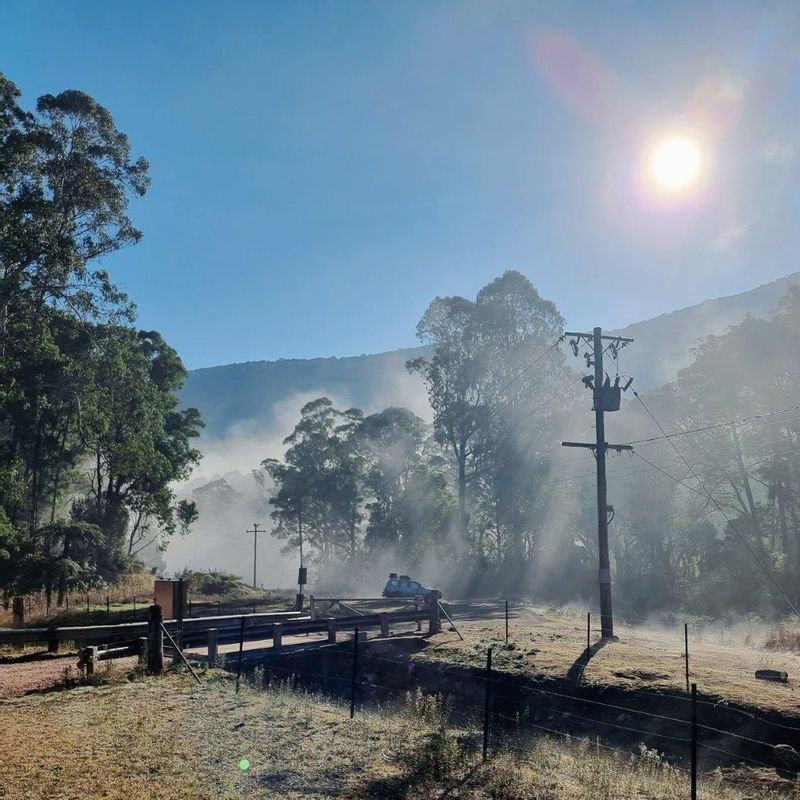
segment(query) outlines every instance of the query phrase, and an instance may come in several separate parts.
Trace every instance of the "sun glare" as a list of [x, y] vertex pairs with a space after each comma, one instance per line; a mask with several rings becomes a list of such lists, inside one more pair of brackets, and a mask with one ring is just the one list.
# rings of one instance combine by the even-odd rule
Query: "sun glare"
[[697, 177], [701, 166], [701, 157], [699, 148], [693, 140], [685, 136], [674, 136], [658, 143], [652, 153], [650, 161], [650, 171], [656, 183], [665, 189], [676, 190], [686, 188], [693, 184]]

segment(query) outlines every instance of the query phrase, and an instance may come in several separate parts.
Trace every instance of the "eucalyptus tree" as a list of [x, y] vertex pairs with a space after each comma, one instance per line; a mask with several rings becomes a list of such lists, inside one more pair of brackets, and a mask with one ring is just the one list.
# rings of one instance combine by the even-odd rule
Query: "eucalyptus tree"
[[[111, 578], [144, 546], [185, 530], [197, 515], [193, 504], [176, 502], [171, 485], [186, 476], [200, 454], [190, 445], [201, 425], [197, 410], [179, 408], [176, 394], [186, 374], [179, 358], [157, 333], [136, 331], [132, 326], [134, 306], [112, 281], [97, 259], [137, 242], [141, 235], [127, 215], [130, 198], [143, 195], [149, 186], [147, 161], [133, 156], [127, 137], [117, 127], [109, 111], [83, 92], [72, 90], [40, 96], [33, 110], [23, 109], [18, 88], [0, 73], [0, 504], [14, 535], [0, 525], [0, 576], [5, 590], [58, 585], [61, 592], [65, 581]], [[78, 568], [72, 554], [80, 552], [83, 566]], [[13, 553], [11, 575], [5, 567]]]
[[301, 410], [300, 420], [284, 442], [287, 447], [284, 460], [265, 459], [262, 465], [274, 483], [273, 495], [270, 500], [273, 510], [271, 515], [276, 524], [273, 533], [279, 538], [287, 540], [287, 550], [305, 546], [323, 566], [338, 556], [354, 556], [359, 543], [358, 533], [362, 517], [360, 489], [361, 468], [359, 453], [354, 441], [355, 430], [363, 414], [357, 409], [337, 410], [330, 399], [322, 396], [306, 404]]
[[545, 439], [555, 439], [550, 421], [552, 408], [544, 409], [551, 392], [571, 376], [556, 348], [564, 323], [553, 303], [541, 297], [529, 280], [519, 272], [509, 271], [482, 288], [473, 301], [460, 297], [434, 298], [418, 325], [419, 340], [433, 347], [434, 356], [409, 362], [408, 369], [423, 376], [434, 415], [434, 430], [437, 441], [448, 450], [454, 464], [458, 494], [458, 530], [464, 541], [470, 539], [467, 488], [472, 481], [479, 481], [471, 508], [479, 513], [480, 544], [496, 543], [490, 550], [516, 572], [535, 550], [535, 531], [543, 516], [536, 503], [541, 499], [533, 485], [552, 446]]

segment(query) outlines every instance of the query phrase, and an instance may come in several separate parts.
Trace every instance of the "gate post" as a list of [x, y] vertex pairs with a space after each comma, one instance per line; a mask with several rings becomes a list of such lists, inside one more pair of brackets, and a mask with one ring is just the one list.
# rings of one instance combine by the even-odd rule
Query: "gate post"
[[163, 649], [164, 640], [163, 631], [163, 617], [161, 605], [156, 604], [149, 607], [148, 634], [148, 668], [151, 673], [156, 674], [160, 674], [163, 670], [164, 665], [163, 660], [164, 656]]

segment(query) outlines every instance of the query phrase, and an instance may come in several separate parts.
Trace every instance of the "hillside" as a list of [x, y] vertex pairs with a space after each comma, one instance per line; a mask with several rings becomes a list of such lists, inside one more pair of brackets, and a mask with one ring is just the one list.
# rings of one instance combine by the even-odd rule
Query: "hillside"
[[[280, 403], [294, 397], [326, 393], [343, 405], [353, 405], [372, 411], [388, 405], [407, 405], [420, 414], [425, 408], [424, 390], [419, 381], [406, 373], [404, 362], [425, 352], [424, 348], [409, 348], [384, 353], [338, 358], [299, 359], [240, 363], [191, 371], [182, 395], [183, 402], [200, 409], [206, 422], [205, 437], [213, 439], [225, 436], [235, 426], [257, 421], [262, 428], [272, 428], [280, 416]], [[692, 348], [697, 340], [710, 333], [719, 333], [748, 314], [761, 315], [771, 312], [790, 284], [800, 282], [800, 271], [775, 281], [736, 295], [711, 300], [621, 328], [615, 332], [635, 338], [635, 344], [624, 352], [620, 364], [625, 372], [634, 376], [639, 389], [648, 389], [671, 380], [679, 369], [690, 362]]]
[[634, 376], [639, 389], [650, 389], [672, 380], [677, 372], [692, 361], [691, 350], [698, 340], [712, 333], [721, 333], [748, 315], [760, 316], [769, 314], [785, 294], [790, 285], [800, 283], [800, 272], [796, 272], [782, 278], [739, 294], [713, 299], [647, 320], [631, 324], [614, 332], [635, 338], [635, 344], [624, 352], [620, 365], [625, 372]]
[[265, 427], [270, 427], [278, 420], [279, 410], [276, 405], [294, 395], [326, 393], [345, 405], [369, 408], [392, 404], [391, 389], [395, 388], [400, 395], [406, 394], [405, 387], [412, 384], [420, 393], [423, 389], [406, 374], [405, 362], [424, 353], [425, 348], [409, 348], [382, 353], [338, 358], [294, 359], [240, 363], [202, 369], [192, 371], [182, 393], [182, 399], [186, 404], [200, 409], [206, 422], [205, 435], [212, 438], [224, 435], [232, 426], [256, 419]]

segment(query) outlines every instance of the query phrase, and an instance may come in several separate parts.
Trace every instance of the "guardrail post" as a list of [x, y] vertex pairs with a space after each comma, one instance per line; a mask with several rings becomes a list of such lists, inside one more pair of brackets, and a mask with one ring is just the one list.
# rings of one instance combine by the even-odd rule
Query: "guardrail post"
[[149, 607], [148, 634], [148, 668], [151, 673], [156, 674], [160, 674], [163, 670], [164, 665], [163, 662], [164, 655], [163, 648], [164, 644], [163, 627], [163, 617], [162, 608], [160, 604], [155, 604]]
[[138, 664], [141, 666], [145, 666], [148, 660], [147, 656], [148, 652], [148, 637], [138, 637]]
[[12, 625], [15, 627], [24, 627], [25, 621], [24, 596], [15, 596], [13, 599], [12, 614]]
[[273, 623], [273, 649], [276, 651], [280, 651], [282, 647], [282, 641], [283, 627], [282, 623]]
[[380, 617], [381, 637], [386, 638], [389, 636], [389, 621], [387, 613], [381, 613]]
[[309, 601], [310, 619], [315, 621], [316, 617], [315, 598], [313, 594], [309, 596]]
[[56, 632], [56, 628], [49, 628], [48, 647], [48, 653], [57, 653], [59, 649], [59, 644]]
[[218, 629], [212, 628], [207, 631], [208, 638], [207, 651], [208, 664], [216, 664], [218, 657]]
[[337, 639], [337, 628], [335, 619], [329, 619], [328, 622], [328, 643], [336, 643]]
[[416, 615], [416, 631], [419, 632], [422, 630], [422, 621], [420, 611], [420, 602], [418, 598], [415, 598], [414, 603]]
[[441, 621], [439, 605], [439, 601], [442, 596], [440, 590], [431, 590], [428, 600], [429, 602], [429, 634], [441, 633]]

